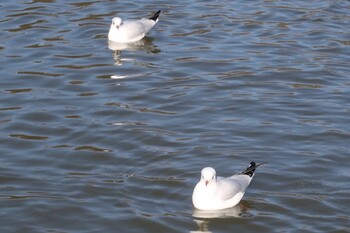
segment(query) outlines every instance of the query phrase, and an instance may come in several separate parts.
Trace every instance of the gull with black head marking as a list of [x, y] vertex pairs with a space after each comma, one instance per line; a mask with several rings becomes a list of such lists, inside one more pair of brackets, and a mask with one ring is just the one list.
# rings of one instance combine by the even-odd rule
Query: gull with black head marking
[[265, 163], [256, 164], [255, 162], [251, 162], [247, 168], [242, 172], [229, 177], [222, 177], [216, 176], [216, 172], [214, 168], [210, 167], [203, 168], [201, 172], [201, 178], [195, 187], [193, 191], [192, 200], [194, 207], [201, 210], [219, 210], [223, 209], [230, 208], [238, 204], [244, 195], [246, 190], [250, 183], [254, 175], [256, 168], [260, 166]]
[[158, 21], [159, 16], [161, 12], [159, 9], [155, 14], [148, 18], [144, 18], [137, 20], [129, 20], [123, 21], [120, 17], [116, 17], [112, 19], [112, 23], [108, 35], [108, 39], [113, 42], [118, 43], [130, 43], [138, 41], [145, 37], [145, 36]]

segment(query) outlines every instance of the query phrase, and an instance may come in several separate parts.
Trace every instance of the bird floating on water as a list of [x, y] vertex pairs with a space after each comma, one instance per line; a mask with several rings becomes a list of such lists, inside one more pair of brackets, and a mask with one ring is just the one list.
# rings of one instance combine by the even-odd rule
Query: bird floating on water
[[138, 41], [145, 37], [145, 36], [150, 30], [158, 21], [159, 16], [162, 10], [158, 10], [158, 11], [148, 18], [144, 18], [137, 20], [127, 20], [123, 21], [120, 17], [116, 17], [112, 19], [112, 23], [108, 35], [108, 40], [118, 43], [129, 43]]
[[193, 191], [192, 200], [194, 207], [201, 210], [219, 210], [223, 209], [230, 208], [237, 205], [245, 194], [245, 191], [250, 183], [255, 173], [255, 169], [265, 163], [256, 164], [255, 162], [251, 162], [247, 168], [242, 172], [229, 177], [222, 177], [216, 176], [216, 172], [214, 168], [210, 167], [203, 168], [201, 172], [201, 178], [195, 187]]

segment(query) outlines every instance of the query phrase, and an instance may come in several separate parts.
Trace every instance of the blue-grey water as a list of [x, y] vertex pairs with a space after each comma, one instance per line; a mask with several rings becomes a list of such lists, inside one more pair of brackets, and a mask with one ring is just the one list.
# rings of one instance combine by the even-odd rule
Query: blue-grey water
[[[0, 2], [0, 232], [65, 232], [74, 233], [99, 232], [350, 232], [350, 16], [350, 1], [344, 0], [305, 1], [261, 0], [254, 1], [230, 0], [211, 1], [191, 0], [186, 1], [40, 0], [9, 0]], [[218, 215], [202, 214], [193, 209], [191, 201], [192, 190], [200, 176], [200, 170], [206, 166], [214, 166], [220, 176], [227, 176], [245, 169], [250, 161], [269, 162], [260, 167], [240, 204]], [[116, 15], [130, 19], [149, 16], [158, 9], [163, 10], [159, 21], [143, 41], [115, 53], [106, 39], [111, 20]]]

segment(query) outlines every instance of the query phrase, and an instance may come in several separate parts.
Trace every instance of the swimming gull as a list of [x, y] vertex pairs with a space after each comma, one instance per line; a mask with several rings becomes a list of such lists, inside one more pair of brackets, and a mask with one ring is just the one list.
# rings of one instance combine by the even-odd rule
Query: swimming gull
[[120, 17], [116, 17], [112, 19], [112, 23], [108, 35], [108, 40], [118, 43], [126, 43], [135, 42], [141, 40], [158, 21], [158, 18], [161, 12], [159, 9], [155, 14], [148, 18], [144, 18], [137, 20], [127, 20], [123, 21]]
[[256, 164], [255, 162], [251, 162], [247, 168], [242, 172], [229, 177], [222, 177], [216, 176], [216, 172], [214, 168], [210, 167], [203, 168], [201, 172], [201, 178], [195, 187], [193, 191], [192, 200], [194, 207], [201, 210], [219, 210], [229, 208], [234, 206], [238, 204], [244, 195], [246, 189], [250, 183], [254, 175], [255, 169], [265, 163]]

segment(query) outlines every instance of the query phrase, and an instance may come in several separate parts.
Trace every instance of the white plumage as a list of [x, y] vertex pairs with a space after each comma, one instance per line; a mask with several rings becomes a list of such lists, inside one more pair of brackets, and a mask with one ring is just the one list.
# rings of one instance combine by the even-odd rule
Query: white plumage
[[201, 178], [195, 187], [193, 192], [192, 199], [193, 204], [195, 208], [202, 210], [219, 210], [232, 207], [238, 204], [244, 195], [245, 191], [249, 185], [254, 175], [255, 169], [262, 164], [255, 165], [255, 162], [251, 162], [247, 169], [241, 173], [239, 173], [229, 177], [216, 177], [216, 173], [215, 169], [211, 167], [207, 167], [201, 170]]
[[135, 42], [141, 40], [158, 21], [158, 17], [159, 17], [161, 11], [159, 9], [154, 15], [149, 18], [143, 18], [139, 20], [129, 21], [130, 20], [124, 21], [118, 17], [116, 17], [112, 19], [112, 23], [108, 34], [108, 39], [113, 42], [120, 43], [126, 43]]

